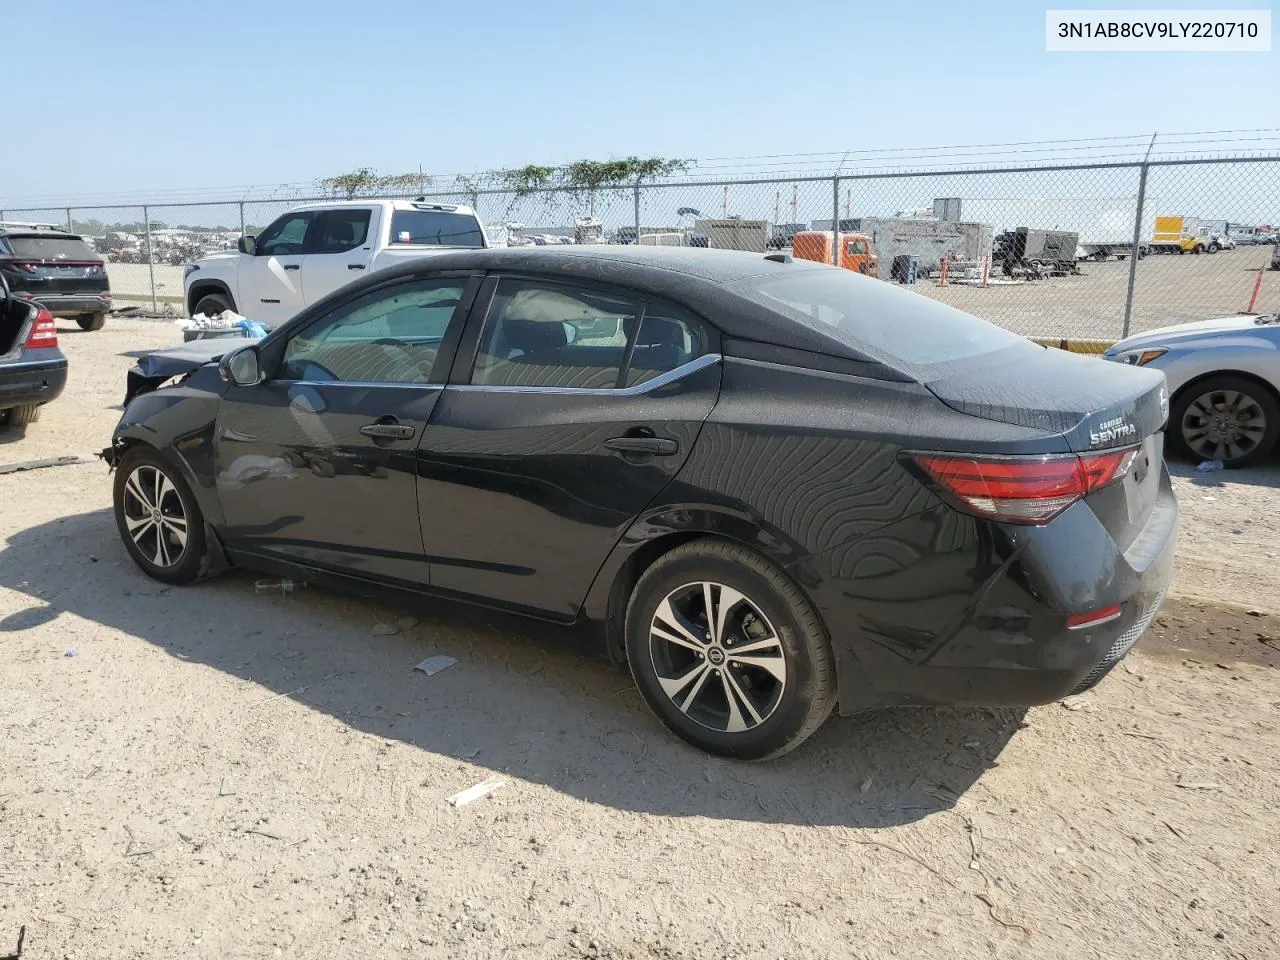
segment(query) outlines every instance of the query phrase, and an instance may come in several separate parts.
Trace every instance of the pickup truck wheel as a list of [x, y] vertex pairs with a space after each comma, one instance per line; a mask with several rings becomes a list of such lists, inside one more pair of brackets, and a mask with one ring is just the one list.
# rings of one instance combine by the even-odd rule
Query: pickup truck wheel
[[82, 330], [89, 331], [94, 331], [101, 330], [105, 324], [106, 314], [102, 312], [97, 313], [78, 315], [75, 320]]
[[10, 408], [7, 412], [7, 425], [14, 427], [22, 427], [38, 420], [40, 413], [40, 404], [28, 404]]
[[198, 300], [191, 315], [203, 314], [208, 317], [212, 317], [223, 312], [233, 310], [223, 294], [206, 294]]

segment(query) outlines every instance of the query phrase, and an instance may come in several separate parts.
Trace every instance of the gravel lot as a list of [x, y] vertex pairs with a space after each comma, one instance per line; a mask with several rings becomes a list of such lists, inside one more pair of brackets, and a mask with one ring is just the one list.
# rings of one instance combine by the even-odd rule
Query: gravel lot
[[[86, 464], [0, 476], [0, 795], [0, 958], [26, 933], [22, 958], [545, 957], [1264, 958], [1275, 957], [1280, 911], [1274, 888], [1280, 862], [1280, 520], [1277, 465], [1225, 474], [1177, 469], [1184, 521], [1174, 595], [1137, 651], [1083, 700], [1024, 711], [893, 710], [829, 723], [809, 744], [777, 763], [745, 766], [709, 758], [669, 738], [648, 715], [625, 677], [564, 643], [538, 643], [490, 627], [308, 590], [290, 598], [255, 596], [250, 576], [230, 575], [189, 589], [166, 589], [137, 572], [115, 537], [105, 466]], [[24, 436], [0, 427], [0, 463], [97, 450], [107, 443], [133, 353], [180, 340], [170, 324], [114, 319], [98, 334], [59, 324], [72, 369], [69, 389]], [[495, 794], [457, 810], [444, 798], [494, 775], [506, 782]], [[435, 652], [458, 657], [457, 665], [429, 679], [410, 667]], [[394, 637], [371, 636], [373, 625], [413, 616]]]
[[[952, 282], [944, 287], [931, 280], [918, 282], [912, 290], [943, 301], [1024, 335], [1120, 339], [1130, 263], [1113, 260], [1103, 263], [1082, 263], [1079, 275], [1048, 278], [1034, 282], [998, 283], [986, 288]], [[1247, 308], [1260, 267], [1269, 264], [1272, 247], [1254, 246], [1208, 255], [1164, 255], [1147, 257], [1138, 264], [1131, 332], [1179, 323], [1231, 315]], [[146, 264], [108, 264], [112, 293], [118, 303], [150, 304], [150, 275]], [[174, 312], [182, 311], [182, 267], [156, 264], [154, 270], [159, 306], [171, 301]], [[1280, 272], [1265, 270], [1256, 308], [1259, 312], [1280, 310]]]

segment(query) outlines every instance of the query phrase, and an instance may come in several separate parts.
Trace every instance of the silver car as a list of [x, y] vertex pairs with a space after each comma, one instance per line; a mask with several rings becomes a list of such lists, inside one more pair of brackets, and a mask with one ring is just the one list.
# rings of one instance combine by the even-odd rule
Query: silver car
[[1104, 353], [1107, 360], [1160, 369], [1165, 373], [1171, 402], [1166, 436], [1169, 446], [1199, 460], [1221, 460], [1227, 467], [1244, 466], [1269, 456], [1280, 438], [1280, 315], [1238, 316], [1184, 324], [1140, 333], [1116, 344]]

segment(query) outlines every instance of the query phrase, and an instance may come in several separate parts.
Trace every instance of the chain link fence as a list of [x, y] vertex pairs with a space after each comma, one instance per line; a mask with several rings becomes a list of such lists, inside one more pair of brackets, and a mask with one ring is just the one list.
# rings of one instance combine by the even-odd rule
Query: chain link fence
[[[1026, 336], [1110, 342], [1144, 329], [1238, 313], [1280, 310], [1280, 271], [1270, 271], [1280, 218], [1280, 156], [1270, 156], [867, 173], [771, 179], [679, 180], [603, 188], [597, 191], [476, 189], [426, 193], [431, 201], [473, 205], [497, 244], [609, 243], [720, 248], [831, 259], [833, 222], [839, 230], [841, 264], [933, 297]], [[184, 315], [182, 276], [186, 263], [219, 250], [234, 250], [241, 235], [256, 234], [279, 215], [302, 204], [334, 200], [331, 196], [266, 200], [0, 210], [0, 220], [52, 223], [89, 237], [107, 260], [114, 299]]]

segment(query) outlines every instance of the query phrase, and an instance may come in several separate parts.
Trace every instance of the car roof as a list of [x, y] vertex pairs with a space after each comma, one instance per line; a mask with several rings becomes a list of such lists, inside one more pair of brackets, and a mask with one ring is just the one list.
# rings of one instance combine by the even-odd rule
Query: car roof
[[[588, 245], [470, 249], [437, 254], [383, 270], [366, 279], [370, 283], [443, 270], [499, 270], [514, 273], [530, 273], [567, 282], [582, 281], [626, 287], [641, 294], [674, 302], [703, 316], [729, 338], [878, 365], [880, 361], [863, 352], [833, 329], [817, 321], [803, 323], [782, 313], [747, 282], [757, 277], [792, 276], [838, 268], [777, 253], [765, 254], [704, 248]], [[850, 274], [870, 285], [882, 282]]]
[[83, 239], [80, 235], [58, 230], [8, 227], [0, 229], [0, 236], [7, 237], [30, 237], [64, 239]]

